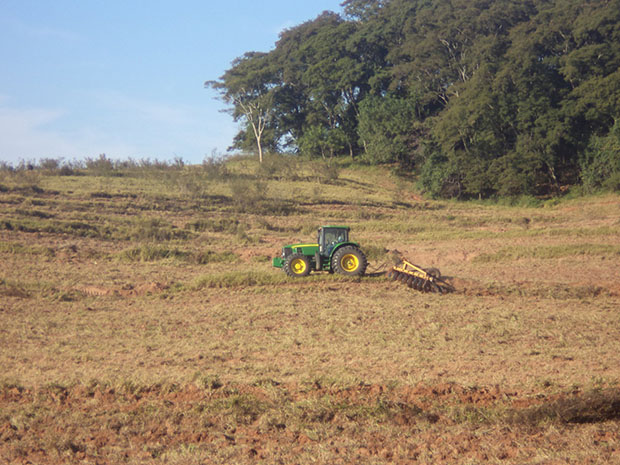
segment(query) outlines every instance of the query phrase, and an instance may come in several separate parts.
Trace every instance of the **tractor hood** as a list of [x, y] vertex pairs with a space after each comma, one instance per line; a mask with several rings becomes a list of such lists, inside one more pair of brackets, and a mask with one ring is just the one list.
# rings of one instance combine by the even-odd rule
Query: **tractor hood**
[[272, 265], [281, 269], [284, 264], [286, 257], [294, 253], [300, 253], [306, 256], [314, 256], [319, 250], [319, 244], [315, 243], [310, 244], [306, 243], [306, 244], [301, 243], [299, 244], [285, 245], [282, 249], [282, 253], [280, 257], [276, 257], [272, 259]]
[[307, 244], [299, 244], [287, 245], [282, 248], [285, 249], [292, 249], [294, 253], [295, 252], [300, 252], [306, 254], [304, 255], [308, 255], [307, 251], [308, 252], [312, 252], [312, 255], [319, 248], [319, 244], [317, 243], [309, 244], [305, 243]]

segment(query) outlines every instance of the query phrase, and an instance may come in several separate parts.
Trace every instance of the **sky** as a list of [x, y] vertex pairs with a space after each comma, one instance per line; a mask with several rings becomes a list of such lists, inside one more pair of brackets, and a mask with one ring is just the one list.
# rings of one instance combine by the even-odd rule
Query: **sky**
[[14, 165], [20, 162], [52, 158], [69, 161], [98, 157], [101, 153], [112, 159], [147, 159], [164, 161], [180, 158], [189, 163], [200, 163], [207, 157], [225, 153], [238, 129], [213, 90], [203, 88], [205, 81], [218, 79], [236, 58], [249, 51], [271, 51], [281, 31], [315, 18], [324, 10], [341, 12], [340, 0], [150, 0], [0, 0], [0, 131], [0, 160]]

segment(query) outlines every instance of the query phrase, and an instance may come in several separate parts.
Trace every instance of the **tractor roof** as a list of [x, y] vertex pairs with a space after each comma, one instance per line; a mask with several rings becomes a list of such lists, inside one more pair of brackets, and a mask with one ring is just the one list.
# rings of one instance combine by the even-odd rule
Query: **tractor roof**
[[349, 226], [345, 226], [339, 225], [341, 226], [333, 225], [324, 225], [326, 226], [321, 226], [321, 229], [330, 228], [345, 229], [350, 230], [350, 228]]

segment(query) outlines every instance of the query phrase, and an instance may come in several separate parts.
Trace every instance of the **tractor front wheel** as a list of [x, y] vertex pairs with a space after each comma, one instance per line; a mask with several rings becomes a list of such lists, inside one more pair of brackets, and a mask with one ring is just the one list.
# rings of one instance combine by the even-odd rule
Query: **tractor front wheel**
[[296, 253], [289, 256], [286, 260], [284, 264], [283, 268], [286, 274], [291, 277], [304, 277], [309, 275], [311, 268], [310, 261], [308, 257], [300, 253]]
[[335, 252], [332, 258], [332, 269], [339, 274], [350, 276], [359, 276], [365, 273], [367, 265], [367, 260], [365, 255], [359, 248], [351, 246], [344, 246]]

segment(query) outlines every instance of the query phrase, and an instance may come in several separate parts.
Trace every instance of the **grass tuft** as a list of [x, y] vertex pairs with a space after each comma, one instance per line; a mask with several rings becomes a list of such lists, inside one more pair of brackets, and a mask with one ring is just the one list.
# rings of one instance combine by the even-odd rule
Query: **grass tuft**
[[288, 281], [287, 277], [282, 273], [267, 273], [256, 271], [237, 271], [235, 272], [229, 272], [206, 275], [198, 278], [193, 283], [192, 288], [196, 290], [208, 288], [226, 288], [270, 285], [279, 284], [283, 284]]
[[186, 224], [185, 229], [197, 232], [206, 232], [237, 234], [246, 230], [248, 227], [237, 219], [233, 218], [223, 217], [224, 218], [212, 219], [201, 219]]
[[154, 262], [166, 260], [204, 265], [211, 263], [233, 263], [238, 260], [238, 256], [232, 252], [228, 251], [217, 252], [210, 250], [197, 252], [149, 244], [145, 244], [138, 247], [122, 251], [117, 255], [120, 260], [132, 262]]
[[0, 278], [0, 295], [7, 297], [16, 297], [24, 299], [31, 297], [31, 293], [18, 283], [17, 283]]
[[585, 256], [620, 256], [620, 246], [604, 244], [578, 244], [574, 245], [546, 246], [529, 247], [521, 246], [512, 246], [503, 248], [494, 253], [481, 254], [473, 259], [477, 263], [482, 263], [503, 262], [524, 259], [543, 259], [548, 260], [566, 257]]
[[129, 233], [129, 238], [133, 240], [144, 241], [169, 241], [175, 239], [187, 239], [191, 233], [185, 230], [179, 229], [159, 218], [148, 218], [138, 220], [131, 229]]

